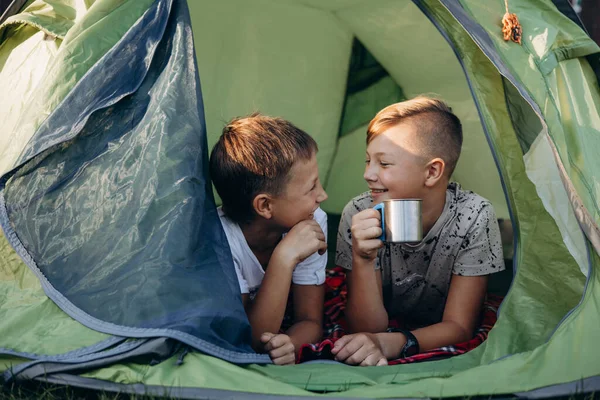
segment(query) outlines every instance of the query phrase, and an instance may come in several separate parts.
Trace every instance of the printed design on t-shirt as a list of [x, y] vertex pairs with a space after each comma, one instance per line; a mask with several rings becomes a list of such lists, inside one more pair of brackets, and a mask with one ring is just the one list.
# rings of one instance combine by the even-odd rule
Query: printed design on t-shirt
[[467, 238], [466, 229], [462, 226], [467, 225], [466, 221], [472, 220], [472, 213], [477, 211], [474, 207], [464, 207], [469, 205], [468, 198], [469, 197], [449, 186], [449, 193], [445, 210], [438, 221], [422, 242], [415, 246], [407, 245], [397, 245], [397, 254], [388, 261], [392, 264], [392, 274], [395, 279], [393, 289], [393, 296], [399, 304], [391, 308], [399, 314], [410, 317], [418, 323], [426, 324], [441, 316], [446, 298], [452, 273], [452, 267], [461, 243]]
[[[484, 202], [474, 206], [472, 204], [464, 207], [466, 210], [471, 212], [468, 218], [469, 222], [475, 217], [477, 220], [473, 227], [463, 239], [460, 249], [463, 251], [469, 251], [473, 256], [469, 264], [470, 273], [467, 275], [480, 275], [500, 270], [504, 268], [501, 244], [499, 237], [499, 230], [490, 228], [497, 226], [497, 221], [492, 219], [493, 213], [488, 202]], [[458, 265], [455, 271], [457, 275], [465, 275], [466, 269]], [[473, 250], [478, 246], [482, 248], [478, 251]], [[476, 268], [477, 264], [481, 267]]]
[[[421, 243], [415, 245], [386, 243], [379, 253], [375, 264], [383, 266], [382, 281], [384, 285], [384, 301], [390, 315], [398, 314], [413, 317], [417, 316], [417, 324], [435, 323], [441, 318], [452, 274], [463, 275], [483, 275], [504, 269], [499, 231], [493, 210], [489, 202], [473, 192], [462, 190], [458, 184], [450, 182], [447, 192], [447, 202], [443, 214]], [[345, 209], [338, 234], [338, 244], [336, 260], [338, 264], [351, 269], [351, 219], [353, 215], [372, 206], [372, 199], [368, 191], [353, 199]]]

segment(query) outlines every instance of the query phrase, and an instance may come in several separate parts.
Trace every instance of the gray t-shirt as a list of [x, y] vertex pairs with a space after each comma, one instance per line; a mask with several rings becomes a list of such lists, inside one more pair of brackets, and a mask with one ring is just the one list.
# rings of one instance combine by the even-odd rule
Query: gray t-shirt
[[[379, 250], [376, 265], [377, 270], [383, 266], [382, 276], [384, 303], [390, 317], [400, 318], [410, 328], [427, 326], [441, 321], [448, 293], [452, 274], [468, 276], [486, 275], [504, 270], [504, 264], [499, 226], [492, 206], [489, 201], [470, 191], [462, 190], [457, 183], [452, 182], [448, 185], [444, 210], [434, 225], [421, 242], [414, 244], [393, 244], [387, 243]], [[347, 269], [352, 269], [352, 253], [351, 222], [353, 215], [365, 209], [374, 206], [370, 192], [365, 192], [351, 200], [344, 208], [338, 231], [336, 255], [336, 264]]]

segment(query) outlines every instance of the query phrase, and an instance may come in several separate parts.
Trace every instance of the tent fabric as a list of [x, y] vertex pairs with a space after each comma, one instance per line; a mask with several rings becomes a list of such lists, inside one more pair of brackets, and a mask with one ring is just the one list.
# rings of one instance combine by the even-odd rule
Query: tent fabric
[[[0, 85], [14, 89], [18, 96], [13, 102], [3, 99], [0, 117], [12, 122], [0, 131], [0, 162], [3, 235], [0, 241], [0, 369], [9, 377], [33, 378], [98, 388], [156, 393], [173, 386], [184, 397], [266, 396], [399, 398], [518, 394], [528, 397], [565, 394], [597, 389], [600, 368], [596, 343], [600, 333], [600, 257], [598, 253], [598, 169], [600, 90], [588, 60], [600, 50], [573, 21], [559, 12], [550, 0], [511, 2], [524, 27], [523, 46], [501, 40], [499, 22], [505, 5], [474, 0], [369, 1], [356, 0], [283, 2], [255, 1], [189, 2], [189, 14], [183, 1], [96, 1], [84, 8], [79, 1], [57, 2], [31, 1], [31, 14], [40, 18], [0, 26]], [[408, 97], [423, 92], [437, 92], [450, 102], [465, 124], [465, 145], [456, 177], [464, 185], [487, 196], [512, 221], [515, 232], [514, 278], [487, 341], [469, 353], [439, 362], [360, 369], [336, 363], [309, 363], [286, 368], [268, 364], [265, 355], [255, 355], [249, 347], [249, 328], [238, 297], [226, 242], [214, 216], [214, 204], [205, 166], [207, 152], [226, 119], [254, 111], [283, 116], [314, 135], [320, 147], [318, 159], [330, 198], [323, 208], [334, 214], [361, 186], [364, 128], [361, 117], [347, 121], [348, 130], [339, 140], [345, 107], [370, 99], [368, 105], [401, 93]], [[389, 75], [356, 92], [347, 89], [353, 75], [349, 63], [357, 39]], [[66, 18], [73, 22], [63, 39], [35, 31], [39, 22], [56, 32]], [[194, 347], [166, 346], [156, 353], [149, 333]], [[535, 171], [553, 163], [554, 167], [546, 176]], [[38, 376], [45, 366], [56, 374]]]
[[[36, 25], [22, 25], [14, 26], [3, 23], [0, 27], [0, 34], [7, 36], [1, 46], [12, 46], [14, 42], [19, 43], [23, 38], [18, 36], [22, 30], [31, 31], [22, 34], [33, 35], [27, 42], [34, 50], [47, 48], [53, 53], [52, 57], [40, 58], [26, 46], [19, 46], [18, 51], [1, 51], [7, 56], [3, 63], [3, 76], [11, 83], [8, 87], [19, 101], [11, 102], [8, 109], [3, 106], [3, 120], [9, 123], [8, 128], [13, 124], [10, 137], [2, 136], [6, 142], [0, 143], [0, 174], [5, 174], [15, 163], [23, 148], [41, 124], [62, 101], [80, 79], [104, 54], [116, 44], [149, 6], [153, 0], [127, 1], [116, 1], [93, 2], [94, 9], [92, 13], [78, 1], [79, 7], [60, 7], [60, 4], [71, 5], [73, 3], [51, 3], [57, 6], [52, 8], [53, 18], [38, 19], [37, 23], [45, 22], [48, 31], [57, 31], [50, 26], [54, 21], [66, 19], [65, 10], [77, 10], [68, 16], [78, 21], [66, 35], [63, 42], [39, 32], [34, 35], [30, 29]], [[38, 12], [26, 8], [24, 12], [34, 15]], [[31, 6], [38, 9], [37, 4], [46, 2], [34, 1]], [[5, 71], [6, 65], [13, 65], [13, 72], [9, 69]], [[15, 71], [22, 75], [23, 79], [9, 79], [18, 77]], [[42, 8], [48, 16], [50, 10]], [[45, 79], [34, 79], [40, 75]]]
[[[243, 393], [223, 390], [196, 388], [187, 388], [173, 387], [168, 389], [163, 386], [151, 386], [131, 385], [109, 382], [105, 382], [74, 375], [58, 374], [44, 380], [52, 383], [114, 392], [144, 395], [145, 394], [175, 398], [196, 399], [226, 399], [234, 396], [238, 399], [251, 400], [258, 399], [281, 398], [281, 396], [277, 396], [265, 394]], [[572, 394], [591, 393], [600, 391], [600, 378], [594, 377], [574, 382], [522, 392], [515, 393], [518, 398], [531, 399], [541, 399]], [[316, 396], [288, 395], [285, 399], [298, 400], [314, 399]], [[328, 396], [328, 398], [346, 399], [349, 397], [337, 396]], [[368, 397], [353, 397], [353, 399], [365, 399]], [[509, 397], [495, 397], [499, 400]]]
[[229, 250], [206, 179], [207, 157], [198, 82], [189, 35], [185, 35], [190, 19], [184, 11], [175, 12], [169, 26], [170, 2], [156, 2], [114, 47], [90, 69], [29, 141], [17, 160], [17, 168], [2, 178], [5, 183], [2, 192], [6, 214], [2, 222], [8, 238], [42, 280], [46, 293], [73, 318], [101, 332], [130, 337], [173, 337], [200, 350], [236, 362], [265, 362], [269, 357], [256, 355], [249, 345], [250, 328], [237, 291], [237, 284]]
[[173, 353], [173, 349], [176, 345], [172, 340], [163, 338], [159, 338], [148, 340], [133, 340], [123, 345], [104, 351], [99, 357], [96, 353], [91, 357], [81, 357], [68, 359], [40, 360], [21, 364], [17, 367], [7, 372], [8, 379], [18, 376], [19, 379], [34, 379], [40, 377], [73, 371], [82, 371], [101, 367], [124, 361], [142, 363], [156, 364], [167, 358]]
[[[501, 62], [494, 62], [502, 75], [507, 77], [514, 85], [517, 81], [512, 75], [517, 71], [522, 71], [519, 78], [528, 82], [527, 89], [520, 85], [516, 85], [520, 93], [537, 115], [557, 154], [555, 158], [561, 172], [561, 177], [580, 221], [588, 238], [594, 245], [596, 251], [600, 251], [600, 232], [597, 228], [599, 217], [597, 180], [598, 161], [594, 155], [598, 145], [591, 139], [597, 130], [598, 98], [596, 90], [598, 83], [594, 78], [594, 73], [587, 62], [578, 57], [598, 55], [600, 48], [580, 29], [567, 29], [571, 22], [567, 17], [557, 12], [549, 5], [539, 7], [545, 20], [544, 29], [538, 28], [541, 34], [536, 40], [531, 40], [531, 48], [527, 55], [527, 62], [533, 63], [538, 68], [522, 70], [525, 59], [511, 54], [524, 49], [511, 47]], [[495, 48], [489, 39], [495, 36], [483, 33], [482, 25], [474, 25], [471, 36], [489, 58], [498, 60], [500, 53], [484, 49]], [[446, 2], [463, 20], [470, 20], [463, 9], [450, 2]], [[585, 121], [572, 118], [573, 110], [584, 110]], [[478, 13], [484, 12], [480, 6], [475, 5], [468, 8], [479, 19]], [[534, 13], [527, 14], [527, 5], [522, 12], [516, 7], [515, 11], [527, 15], [538, 15]], [[507, 46], [495, 37], [496, 46]], [[580, 94], [577, 96], [569, 96], [567, 92]], [[552, 129], [547, 129], [547, 124], [552, 124]], [[584, 147], [580, 141], [588, 141]], [[532, 73], [537, 73], [537, 77], [532, 77]], [[539, 107], [544, 104], [543, 112]], [[569, 70], [568, 76], [565, 69]]]

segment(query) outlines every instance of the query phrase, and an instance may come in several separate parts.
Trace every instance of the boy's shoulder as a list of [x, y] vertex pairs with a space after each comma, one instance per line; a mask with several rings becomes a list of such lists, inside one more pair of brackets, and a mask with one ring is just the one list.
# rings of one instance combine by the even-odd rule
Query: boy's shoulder
[[226, 236], [230, 244], [235, 241], [240, 241], [240, 233], [242, 236], [241, 229], [237, 223], [232, 220], [226, 215], [221, 206], [217, 207], [217, 212], [223, 228], [226, 234]]
[[450, 209], [456, 209], [453, 211], [459, 211], [466, 208], [472, 210], [480, 210], [485, 207], [492, 207], [491, 202], [482, 196], [470, 190], [465, 190], [456, 182], [450, 182], [447, 189], [447, 193], [449, 193], [451, 200]]
[[350, 217], [357, 213], [373, 206], [373, 200], [370, 191], [366, 191], [356, 196], [349, 201], [346, 205], [343, 210], [343, 214]]
[[490, 201], [478, 194], [472, 191], [462, 189], [458, 183], [452, 182], [448, 185], [447, 194], [447, 200], [446, 209], [443, 214], [443, 225], [455, 234], [465, 235], [468, 232], [489, 226], [496, 221], [495, 211]]

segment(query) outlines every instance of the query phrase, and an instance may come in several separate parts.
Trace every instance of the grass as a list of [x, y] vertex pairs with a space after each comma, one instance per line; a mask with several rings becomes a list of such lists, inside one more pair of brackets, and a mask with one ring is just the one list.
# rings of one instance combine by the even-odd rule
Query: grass
[[34, 399], [47, 400], [66, 399], [70, 400], [83, 399], [112, 400], [122, 399], [126, 398], [119, 394], [114, 394], [102, 393], [68, 387], [44, 384], [42, 383], [31, 382], [24, 384], [11, 384], [2, 386], [0, 392], [0, 400], [25, 400]]
[[[34, 381], [30, 381], [23, 383], [14, 383], [3, 386], [0, 380], [0, 400], [81, 400], [152, 400], [165, 399], [165, 397], [134, 395], [106, 392], [78, 388], [67, 386], [50, 384]], [[600, 396], [595, 393], [589, 393], [587, 394], [581, 394], [550, 398], [553, 400], [600, 400]], [[500, 400], [517, 399], [515, 396], [488, 396], [468, 397], [448, 398], [445, 400]]]
[[159, 399], [158, 397], [150, 396], [133, 395], [98, 391], [67, 386], [50, 384], [34, 381], [30, 381], [25, 383], [14, 383], [6, 385], [0, 385], [0, 400], [81, 400], [142, 400]]

